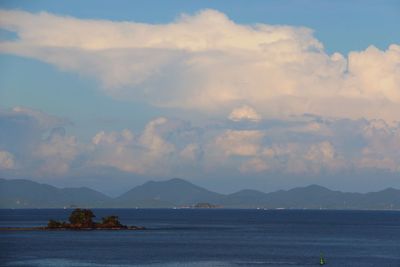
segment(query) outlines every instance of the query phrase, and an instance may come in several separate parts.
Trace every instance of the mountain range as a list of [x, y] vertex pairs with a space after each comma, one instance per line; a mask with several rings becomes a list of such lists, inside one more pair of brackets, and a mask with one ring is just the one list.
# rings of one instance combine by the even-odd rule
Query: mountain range
[[289, 190], [281, 190], [269, 193], [248, 189], [229, 194], [220, 194], [195, 185], [182, 179], [175, 178], [167, 181], [149, 181], [128, 191], [120, 196], [113, 198], [86, 187], [74, 188], [59, 188], [49, 185], [21, 179], [15, 180], [0, 179], [0, 208], [52, 208], [75, 207], [106, 208], [158, 208], [189, 207], [199, 203], [208, 203], [226, 208], [262, 208], [275, 209], [279, 208], [294, 209], [400, 209], [400, 190], [391, 188], [376, 192], [364, 193], [350, 193], [338, 191], [334, 191], [318, 185], [312, 185], [304, 187], [299, 187]]

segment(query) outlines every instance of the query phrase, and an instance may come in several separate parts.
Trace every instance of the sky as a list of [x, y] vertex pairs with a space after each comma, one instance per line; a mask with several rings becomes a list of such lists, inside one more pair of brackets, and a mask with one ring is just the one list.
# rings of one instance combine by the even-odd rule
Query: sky
[[12, 179], [23, 178], [59, 186], [88, 186], [110, 195], [117, 195], [148, 180], [162, 180], [178, 177], [219, 192], [228, 193], [247, 188], [268, 192], [276, 190], [316, 184], [339, 190], [363, 192], [392, 187], [400, 188], [400, 30], [400, 1], [390, 1], [204, 1], [5, 1], [0, 1], [0, 177]]

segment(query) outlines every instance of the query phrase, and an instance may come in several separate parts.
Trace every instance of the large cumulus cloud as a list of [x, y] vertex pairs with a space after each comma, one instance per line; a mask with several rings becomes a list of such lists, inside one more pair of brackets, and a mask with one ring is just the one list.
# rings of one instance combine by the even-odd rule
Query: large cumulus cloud
[[51, 14], [44, 12], [35, 14], [22, 11], [2, 10], [0, 14], [0, 27], [18, 34], [17, 40], [0, 42], [0, 52], [35, 58], [56, 66], [61, 69], [80, 73], [97, 79], [105, 92], [113, 97], [145, 101], [157, 106], [193, 109], [216, 114], [225, 113], [245, 105], [253, 106], [262, 117], [283, 117], [308, 113], [334, 117], [380, 119], [390, 122], [399, 119], [400, 109], [400, 45], [393, 44], [385, 51], [372, 46], [363, 51], [354, 51], [345, 56], [338, 53], [329, 55], [324, 51], [323, 46], [313, 35], [312, 30], [301, 27], [281, 26], [261, 24], [245, 25], [235, 23], [224, 14], [214, 10], [205, 10], [193, 15], [183, 15], [173, 22], [166, 24], [153, 24], [81, 19]]

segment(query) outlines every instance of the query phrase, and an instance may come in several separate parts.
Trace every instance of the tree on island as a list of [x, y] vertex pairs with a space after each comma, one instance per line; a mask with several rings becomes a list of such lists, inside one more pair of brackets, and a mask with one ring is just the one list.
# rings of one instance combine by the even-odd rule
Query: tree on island
[[50, 219], [48, 222], [47, 227], [51, 229], [53, 229], [62, 228], [64, 224], [65, 223], [63, 223]]
[[109, 228], [116, 227], [123, 227], [123, 225], [119, 222], [118, 217], [119, 216], [110, 216], [102, 218], [102, 223], [99, 225], [97, 226]]
[[69, 221], [72, 227], [92, 228], [94, 225], [94, 223], [92, 219], [93, 218], [95, 217], [94, 213], [91, 210], [87, 209], [80, 209], [78, 208], [74, 210], [69, 217]]
[[88, 229], [92, 230], [99, 229], [121, 230], [125, 229], [132, 230], [137, 230], [144, 229], [144, 227], [134, 226], [128, 226], [121, 224], [117, 216], [112, 215], [102, 218], [102, 222], [98, 223], [94, 222], [93, 219], [95, 216], [91, 210], [87, 209], [82, 209], [76, 208], [78, 209], [73, 210], [69, 218], [69, 223], [56, 221], [54, 220], [49, 220], [46, 228], [48, 229], [69, 230], [67, 229], [74, 230], [78, 230], [82, 229], [83, 230]]

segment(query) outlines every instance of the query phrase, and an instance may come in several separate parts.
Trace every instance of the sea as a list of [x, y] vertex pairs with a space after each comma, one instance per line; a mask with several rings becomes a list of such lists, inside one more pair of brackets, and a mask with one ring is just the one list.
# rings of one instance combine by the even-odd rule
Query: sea
[[[210, 209], [95, 209], [96, 218], [100, 220], [103, 216], [118, 215], [122, 224], [146, 226], [147, 230], [133, 231], [0, 231], [0, 266], [26, 267], [30, 266], [45, 267], [100, 267], [104, 266], [119, 267], [137, 266], [154, 267], [173, 267], [191, 266], [195, 267], [258, 266], [319, 266], [321, 256], [326, 260], [325, 266], [400, 266], [400, 211], [350, 211], [316, 210]], [[0, 213], [0, 227], [29, 227], [46, 225], [48, 219], [67, 220], [70, 209], [2, 209]]]

